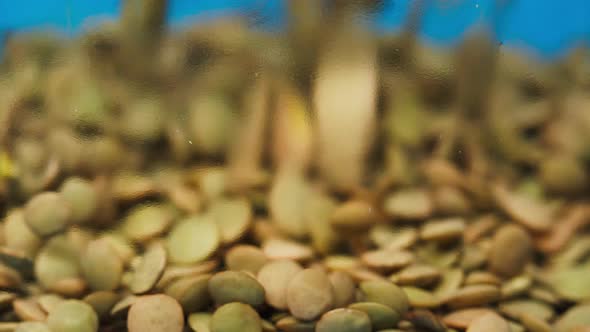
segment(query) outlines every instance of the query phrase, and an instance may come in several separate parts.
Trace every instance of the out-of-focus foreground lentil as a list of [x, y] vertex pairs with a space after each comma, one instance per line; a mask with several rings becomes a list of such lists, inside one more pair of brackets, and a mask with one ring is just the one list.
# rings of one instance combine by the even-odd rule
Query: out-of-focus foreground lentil
[[186, 332], [337, 332], [452, 331], [573, 332], [590, 331], [590, 204], [588, 200], [590, 159], [590, 60], [582, 48], [557, 63], [542, 63], [500, 47], [483, 30], [473, 32], [454, 50], [433, 49], [416, 42], [415, 24], [394, 36], [373, 34], [364, 27], [364, 19], [374, 8], [375, 1], [328, 1], [325, 9], [315, 0], [290, 0], [290, 22], [285, 34], [269, 33], [252, 28], [244, 17], [222, 19], [167, 33], [164, 20], [167, 4], [162, 0], [127, 0], [120, 21], [102, 24], [74, 41], [43, 34], [17, 35], [8, 39], [0, 66], [0, 331], [33, 332]]

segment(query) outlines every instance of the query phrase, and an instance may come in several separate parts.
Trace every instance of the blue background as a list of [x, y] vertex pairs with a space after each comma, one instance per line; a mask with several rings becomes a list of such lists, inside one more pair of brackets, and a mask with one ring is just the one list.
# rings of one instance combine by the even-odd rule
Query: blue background
[[[513, 0], [495, 16], [494, 29], [499, 40], [505, 45], [523, 47], [546, 58], [557, 58], [569, 49], [583, 42], [590, 43], [590, 0]], [[41, 28], [52, 28], [70, 36], [80, 32], [89, 24], [88, 18], [92, 16], [94, 21], [104, 18], [116, 18], [120, 8], [120, 0], [0, 0], [0, 33], [11, 31], [25, 31]], [[425, 12], [425, 21], [420, 34], [430, 43], [451, 45], [457, 42], [468, 28], [479, 22], [490, 22], [495, 0], [431, 0]], [[169, 20], [175, 24], [183, 24], [193, 20], [214, 17], [229, 12], [243, 12], [255, 10], [262, 14], [262, 25], [272, 28], [280, 28], [285, 19], [285, 3], [281, 0], [170, 0]], [[400, 28], [407, 13], [411, 0], [386, 0], [384, 10], [374, 17], [375, 28], [382, 31], [392, 31]]]

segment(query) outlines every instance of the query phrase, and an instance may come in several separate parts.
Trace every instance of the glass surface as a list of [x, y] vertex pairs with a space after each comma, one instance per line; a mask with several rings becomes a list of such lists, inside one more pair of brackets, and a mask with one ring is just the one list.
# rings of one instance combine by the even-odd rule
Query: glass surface
[[327, 332], [416, 331], [583, 332], [590, 326], [590, 53], [590, 1], [459, 0], [328, 0], [240, 1], [236, 0], [0, 1], [0, 331], [99, 332], [205, 331], [218, 332], [306, 331]]

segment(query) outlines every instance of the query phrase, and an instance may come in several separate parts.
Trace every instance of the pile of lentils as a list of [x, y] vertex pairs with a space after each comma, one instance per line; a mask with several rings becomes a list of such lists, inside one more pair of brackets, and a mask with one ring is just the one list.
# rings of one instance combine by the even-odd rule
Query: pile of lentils
[[281, 34], [258, 28], [261, 18], [254, 14], [216, 19], [172, 30], [165, 25], [167, 3], [162, 0], [126, 0], [119, 20], [97, 24], [78, 37], [68, 40], [44, 31], [7, 37], [0, 65], [0, 332], [489, 332], [590, 332], [590, 59], [582, 47], [556, 62], [544, 62], [501, 45], [484, 28], [468, 32], [462, 42], [453, 49], [434, 48], [416, 40], [419, 14], [408, 19], [413, 22], [396, 34], [377, 34], [366, 28], [366, 18], [378, 9], [375, 1], [289, 0], [289, 24]]

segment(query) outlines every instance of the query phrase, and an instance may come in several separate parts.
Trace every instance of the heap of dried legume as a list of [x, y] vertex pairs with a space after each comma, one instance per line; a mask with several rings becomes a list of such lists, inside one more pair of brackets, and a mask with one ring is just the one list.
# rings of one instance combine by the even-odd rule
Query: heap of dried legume
[[42, 34], [14, 36], [7, 41], [0, 69], [0, 205], [0, 331], [33, 332], [275, 332], [451, 332], [581, 332], [590, 330], [590, 206], [588, 202], [590, 154], [590, 62], [583, 49], [558, 63], [542, 63], [494, 45], [484, 32], [472, 33], [456, 50], [439, 50], [416, 43], [417, 16], [399, 36], [377, 36], [365, 28], [363, 19], [373, 9], [374, 1], [332, 1], [322, 10], [317, 0], [290, 1], [291, 24], [284, 35], [249, 29], [247, 20], [232, 17], [165, 34], [165, 0], [127, 0], [120, 21], [99, 26], [73, 42]]

